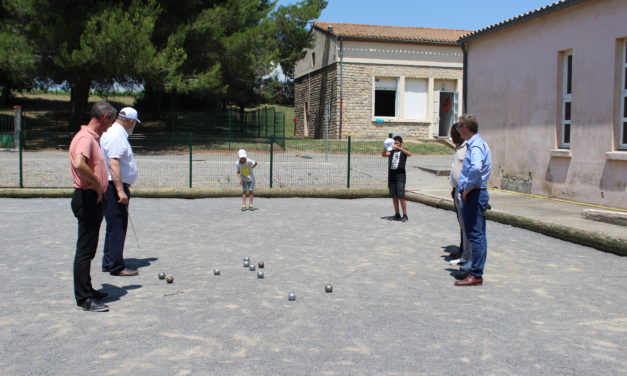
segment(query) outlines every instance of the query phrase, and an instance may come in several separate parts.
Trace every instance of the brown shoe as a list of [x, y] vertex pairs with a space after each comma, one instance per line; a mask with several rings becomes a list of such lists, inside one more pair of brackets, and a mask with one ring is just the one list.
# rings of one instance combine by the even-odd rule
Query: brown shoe
[[471, 274], [467, 274], [469, 275], [461, 281], [457, 281], [453, 284], [456, 286], [469, 286], [482, 285], [483, 281], [483, 279], [481, 278], [477, 278]]
[[112, 275], [119, 276], [135, 276], [139, 274], [140, 273], [136, 270], [131, 269], [127, 268], [122, 269], [124, 270]]

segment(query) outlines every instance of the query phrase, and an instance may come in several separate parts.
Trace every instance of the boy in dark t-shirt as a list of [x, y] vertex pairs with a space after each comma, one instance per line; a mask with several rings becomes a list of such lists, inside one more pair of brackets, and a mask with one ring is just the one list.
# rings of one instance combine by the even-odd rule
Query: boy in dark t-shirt
[[[403, 222], [408, 221], [406, 205], [405, 192], [406, 174], [405, 167], [407, 157], [412, 156], [411, 152], [402, 148], [403, 140], [401, 136], [394, 136], [394, 145], [389, 145], [384, 142], [385, 147], [381, 156], [389, 158], [388, 184], [390, 197], [393, 199], [393, 204], [395, 212], [394, 216], [389, 218], [392, 220], [399, 220]], [[399, 204], [403, 212], [403, 217], [400, 216]]]

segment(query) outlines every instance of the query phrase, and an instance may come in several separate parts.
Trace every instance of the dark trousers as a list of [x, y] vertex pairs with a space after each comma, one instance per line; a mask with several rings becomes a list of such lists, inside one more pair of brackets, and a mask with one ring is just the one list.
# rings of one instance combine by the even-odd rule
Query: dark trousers
[[483, 189], [475, 189], [468, 194], [466, 199], [463, 203], [462, 212], [465, 230], [471, 246], [472, 252], [472, 265], [470, 271], [471, 274], [478, 278], [482, 278], [483, 272], [485, 266], [487, 253], [486, 221], [484, 213], [489, 207], [489, 196], [487, 190]]
[[[104, 214], [106, 221], [106, 230], [102, 263], [102, 267], [109, 270], [110, 274], [117, 274], [125, 268], [123, 254], [128, 223], [128, 205], [119, 204], [117, 192], [114, 183], [110, 181], [107, 189], [104, 195]], [[130, 192], [128, 185], [124, 184], [124, 190], [130, 201]]]
[[71, 207], [74, 214], [78, 221], [78, 237], [76, 245], [76, 250], [73, 268], [75, 298], [78, 305], [82, 305], [88, 299], [92, 297], [93, 291], [90, 274], [91, 262], [96, 253], [98, 242], [100, 227], [103, 217], [103, 209], [102, 202], [97, 203], [97, 194], [94, 190], [75, 189], [72, 196]]

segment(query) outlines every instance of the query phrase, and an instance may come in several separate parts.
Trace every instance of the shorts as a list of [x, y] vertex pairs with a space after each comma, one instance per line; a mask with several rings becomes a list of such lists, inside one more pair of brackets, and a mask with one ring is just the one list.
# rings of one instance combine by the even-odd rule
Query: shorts
[[405, 194], [406, 174], [397, 174], [395, 175], [390, 175], [388, 178], [389, 195], [393, 198], [405, 198]]
[[243, 180], [242, 189], [244, 192], [249, 190], [252, 191], [255, 189], [255, 181], [253, 180], [249, 181]]

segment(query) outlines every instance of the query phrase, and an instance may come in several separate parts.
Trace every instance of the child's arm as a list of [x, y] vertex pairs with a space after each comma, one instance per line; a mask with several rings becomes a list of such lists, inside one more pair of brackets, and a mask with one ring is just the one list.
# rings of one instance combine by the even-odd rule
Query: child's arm
[[411, 157], [412, 155], [413, 154], [409, 151], [399, 146], [397, 149], [398, 150], [399, 150], [408, 157]]
[[259, 164], [255, 161], [254, 165], [251, 167], [254, 168]]
[[388, 157], [392, 154], [389, 152], [384, 148], [381, 154], [382, 157]]

